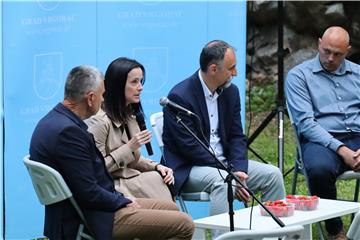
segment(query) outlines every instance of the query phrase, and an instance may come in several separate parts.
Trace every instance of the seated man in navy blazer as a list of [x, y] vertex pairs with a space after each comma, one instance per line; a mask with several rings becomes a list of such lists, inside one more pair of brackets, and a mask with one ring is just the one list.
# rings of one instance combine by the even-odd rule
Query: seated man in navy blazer
[[[130, 199], [115, 190], [112, 179], [106, 169], [104, 160], [101, 153], [97, 149], [92, 135], [87, 132], [87, 125], [82, 121], [96, 113], [99, 109], [103, 99], [104, 87], [104, 77], [96, 68], [89, 66], [79, 66], [71, 70], [65, 84], [65, 96], [63, 102], [54, 107], [45, 117], [41, 119], [33, 133], [30, 146], [30, 158], [50, 166], [60, 172], [73, 194], [91, 228], [89, 232], [97, 239], [132, 239], [136, 238], [159, 239], [191, 239], [194, 228], [193, 222], [189, 216], [179, 211], [175, 204], [171, 201], [148, 199]], [[44, 235], [51, 239], [75, 239], [80, 220], [69, 201], [65, 200], [45, 207], [45, 218]]]
[[[202, 50], [200, 57], [200, 69], [188, 78], [174, 86], [168, 95], [170, 100], [193, 112], [199, 116], [199, 120], [192, 116], [182, 116], [183, 121], [214, 153], [217, 158], [233, 168], [233, 172], [251, 190], [262, 193], [262, 201], [281, 199], [285, 197], [285, 190], [282, 175], [278, 168], [268, 164], [264, 164], [253, 161], [247, 159], [247, 140], [243, 132], [240, 114], [240, 103], [239, 90], [231, 81], [232, 77], [237, 75], [235, 50], [227, 42], [216, 40], [208, 43]], [[223, 182], [228, 173], [224, 170], [219, 169], [219, 165], [209, 152], [200, 145], [193, 136], [188, 133], [177, 121], [169, 108], [164, 108], [164, 127], [163, 131], [164, 151], [164, 162], [174, 171], [175, 181], [175, 187], [177, 191], [191, 192], [204, 191], [210, 193], [210, 215], [223, 213], [228, 211], [227, 196], [227, 184]], [[250, 197], [247, 191], [237, 184], [234, 193], [235, 197], [246, 202]]]

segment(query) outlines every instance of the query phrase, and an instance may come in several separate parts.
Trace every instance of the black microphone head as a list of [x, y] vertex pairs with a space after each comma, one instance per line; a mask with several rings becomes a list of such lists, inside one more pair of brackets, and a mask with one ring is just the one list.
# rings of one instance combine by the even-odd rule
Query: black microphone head
[[144, 116], [142, 112], [140, 111], [139, 111], [135, 113], [136, 121], [137, 122], [140, 129], [142, 131], [146, 129], [146, 126]]
[[136, 120], [139, 124], [140, 123], [144, 122], [144, 115], [142, 111], [138, 108], [137, 109], [133, 109], [133, 114], [136, 118]]
[[140, 111], [139, 111], [134, 114], [136, 118], [136, 120], [139, 124], [139, 122], [144, 122], [144, 117], [142, 112]]
[[161, 97], [159, 103], [160, 101], [160, 105], [164, 107], [168, 104], [169, 101], [168, 98], [164, 97]]

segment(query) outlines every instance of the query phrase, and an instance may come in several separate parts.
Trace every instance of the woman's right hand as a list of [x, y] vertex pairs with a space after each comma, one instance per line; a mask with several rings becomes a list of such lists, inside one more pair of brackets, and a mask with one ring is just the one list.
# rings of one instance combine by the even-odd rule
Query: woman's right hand
[[150, 142], [152, 135], [151, 131], [148, 130], [144, 130], [136, 134], [135, 135], [135, 136], [131, 138], [131, 140], [127, 143], [132, 151], [136, 151], [138, 149], [143, 145], [149, 142]]

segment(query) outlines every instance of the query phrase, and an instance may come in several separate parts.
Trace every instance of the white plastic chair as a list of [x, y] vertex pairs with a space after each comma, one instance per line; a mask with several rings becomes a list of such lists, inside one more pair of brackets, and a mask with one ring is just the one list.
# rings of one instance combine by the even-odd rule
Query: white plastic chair
[[25, 156], [23, 160], [25, 165], [26, 166], [31, 178], [33, 186], [37, 195], [38, 199], [42, 205], [48, 205], [52, 204], [68, 199], [71, 203], [75, 209], [79, 216], [83, 224], [80, 224], [78, 230], [76, 240], [79, 240], [83, 238], [90, 240], [94, 240], [94, 238], [88, 234], [84, 233], [84, 227], [89, 231], [91, 231], [81, 210], [73, 197], [71, 192], [66, 183], [58, 171], [46, 165], [36, 161], [30, 160], [29, 156]]
[[245, 230], [237, 230], [232, 232], [228, 232], [221, 235], [214, 240], [240, 240], [238, 239], [245, 240], [260, 240], [266, 238], [279, 238], [283, 240], [296, 239], [302, 239], [302, 233], [304, 229], [304, 227], [300, 225], [296, 225], [292, 226], [286, 226], [282, 228], [271, 229]]
[[351, 224], [347, 234], [348, 239], [353, 240], [355, 240], [360, 239], [360, 212], [357, 212]]
[[[153, 113], [150, 117], [150, 122], [156, 139], [162, 153], [163, 153], [164, 144], [162, 140], [163, 126], [163, 112], [156, 112], [158, 113]], [[186, 206], [184, 201], [209, 201], [209, 194], [206, 192], [190, 192], [192, 193], [181, 192], [178, 197], [178, 198], [182, 211], [188, 213]]]

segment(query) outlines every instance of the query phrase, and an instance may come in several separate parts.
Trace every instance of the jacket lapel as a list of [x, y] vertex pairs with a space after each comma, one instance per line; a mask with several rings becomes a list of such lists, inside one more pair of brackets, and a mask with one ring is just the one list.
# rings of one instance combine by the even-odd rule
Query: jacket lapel
[[[224, 97], [220, 95], [218, 98], [218, 111], [219, 129], [220, 139], [222, 139], [222, 145], [223, 145], [225, 149], [226, 144], [227, 146], [226, 137], [225, 119], [226, 113], [226, 106], [225, 102]], [[226, 116], [229, 117], [231, 116]]]
[[[128, 143], [133, 136], [138, 132], [140, 131], [138, 124], [135, 119], [136, 118], [132, 118], [127, 121], [127, 125], [129, 130], [130, 136], [127, 136], [125, 128], [121, 139], [124, 144]], [[140, 157], [140, 150], [136, 150], [135, 152], [134, 150], [134, 155], [136, 159], [139, 159]]]
[[201, 113], [200, 117], [202, 121], [203, 125], [202, 127], [205, 135], [208, 141], [210, 140], [210, 126], [208, 112], [205, 98], [200, 80], [198, 76], [198, 72], [194, 73], [195, 81], [192, 81], [194, 89], [195, 89], [195, 98], [199, 107]]

